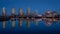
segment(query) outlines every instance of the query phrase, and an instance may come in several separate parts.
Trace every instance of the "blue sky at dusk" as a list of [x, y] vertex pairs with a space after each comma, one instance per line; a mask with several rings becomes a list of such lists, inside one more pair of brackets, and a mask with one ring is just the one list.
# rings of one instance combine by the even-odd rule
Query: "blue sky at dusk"
[[[33, 11], [37, 9], [39, 12], [40, 13], [43, 13], [47, 10], [55, 10], [59, 12], [60, 10], [60, 0], [0, 0], [0, 9], [2, 9], [2, 7], [6, 7], [8, 13], [12, 12], [11, 11], [11, 8], [14, 7], [15, 7], [17, 13], [19, 12], [17, 12], [20, 7], [24, 8], [23, 9], [23, 12], [26, 12], [27, 7], [30, 7], [31, 8], [31, 12], [35, 12]], [[42, 12], [42, 11], [43, 11], [44, 12]]]

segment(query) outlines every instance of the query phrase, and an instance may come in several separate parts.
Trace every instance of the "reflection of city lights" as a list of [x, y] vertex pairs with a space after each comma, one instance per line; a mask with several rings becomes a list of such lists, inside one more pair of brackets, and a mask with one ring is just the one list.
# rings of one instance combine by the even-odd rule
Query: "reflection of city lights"
[[48, 26], [51, 26], [53, 24], [50, 22], [46, 22], [47, 27]]
[[12, 19], [12, 27], [15, 27], [15, 19], [18, 18], [20, 26], [21, 28], [23, 24], [23, 20], [27, 20], [27, 26], [30, 27], [30, 23], [31, 21], [35, 21], [35, 24], [38, 25], [38, 21], [45, 21], [47, 25], [51, 25], [53, 21], [54, 22], [60, 20], [60, 14], [59, 14], [56, 12], [52, 12], [48, 10], [48, 12], [47, 10], [45, 14], [38, 14], [38, 10], [37, 10], [32, 14], [31, 15], [30, 8], [27, 9], [27, 11], [26, 15], [22, 13], [24, 12], [23, 11], [22, 8], [19, 8], [19, 14], [17, 16], [15, 13], [15, 8], [12, 8], [12, 15], [8, 15], [10, 16], [6, 15], [6, 9], [7, 8], [3, 7], [2, 14], [2, 16], [0, 16], [0, 21], [3, 21], [3, 28], [5, 28], [6, 24], [6, 19], [7, 21], [11, 19]]
[[22, 27], [23, 22], [23, 18], [21, 18], [20, 21], [20, 27]]
[[30, 20], [28, 18], [27, 25], [29, 29], [30, 26]]

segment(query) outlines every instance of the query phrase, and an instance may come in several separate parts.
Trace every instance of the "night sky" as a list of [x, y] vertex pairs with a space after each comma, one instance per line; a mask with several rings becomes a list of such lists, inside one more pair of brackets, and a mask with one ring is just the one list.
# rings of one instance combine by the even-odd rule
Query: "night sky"
[[[0, 15], [2, 15], [2, 9], [3, 7], [6, 7], [6, 13], [8, 15], [8, 14], [11, 14], [11, 10], [13, 6], [16, 10], [15, 11], [16, 14], [18, 14], [18, 9], [21, 8], [23, 9], [23, 13], [25, 13], [26, 14], [26, 11], [28, 7], [30, 7], [31, 11], [32, 14], [35, 10], [38, 10], [38, 12], [39, 14], [44, 14], [46, 12], [46, 10], [57, 11], [57, 13], [60, 13], [60, 0], [0, 0]], [[27, 26], [26, 26], [26, 20], [23, 22], [23, 27], [21, 29], [18, 24], [19, 24], [19, 21], [18, 20], [16, 21], [16, 27], [13, 30], [11, 26], [11, 21], [8, 21], [6, 22], [6, 29], [4, 29], [2, 28], [2, 22], [0, 22], [0, 32], [4, 34], [4, 33], [50, 33], [51, 32], [51, 33], [57, 33], [58, 32], [59, 33], [60, 32], [60, 23], [59, 23], [60, 21], [57, 22], [57, 24], [54, 23], [54, 24], [51, 25], [51, 26], [46, 26], [46, 24], [43, 24], [46, 23], [44, 21], [39, 22], [38, 26], [35, 26], [35, 25], [33, 21], [31, 21], [31, 25], [30, 28], [27, 28]], [[5, 32], [3, 33], [3, 32]]]

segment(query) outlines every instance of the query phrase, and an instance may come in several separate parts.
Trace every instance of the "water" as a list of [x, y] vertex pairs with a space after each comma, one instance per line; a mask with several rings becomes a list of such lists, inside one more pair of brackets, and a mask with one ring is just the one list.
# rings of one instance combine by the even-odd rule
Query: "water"
[[30, 28], [28, 28], [26, 24], [27, 24], [26, 19], [23, 23], [23, 26], [21, 27], [17, 24], [19, 24], [19, 21], [16, 21], [16, 23], [15, 28], [12, 28], [10, 20], [9, 22], [6, 22], [6, 28], [4, 28], [6, 29], [2, 28], [2, 21], [0, 24], [0, 31], [5, 33], [9, 33], [7, 32], [11, 33], [11, 32], [15, 33], [19, 32], [17, 33], [23, 33], [21, 32], [27, 33], [31, 33], [29, 32], [33, 33], [31, 32], [35, 33], [38, 32], [36, 33], [45, 32], [43, 33], [47, 32], [45, 33], [50, 32], [59, 32], [60, 30], [59, 25], [60, 27], [60, 23], [58, 22], [59, 23], [54, 23], [50, 26], [48, 26], [44, 23], [46, 22], [41, 21], [40, 23], [39, 21], [37, 27], [32, 20], [30, 26]]
[[[45, 10], [52, 10], [53, 11], [54, 10], [58, 12], [59, 14], [60, 12], [60, 0], [25, 0], [27, 1], [23, 0], [0, 0], [0, 15], [2, 15], [2, 8], [5, 7], [6, 7], [7, 11], [6, 14], [9, 15], [7, 14], [11, 15], [11, 11], [12, 7], [15, 7], [16, 11], [15, 9], [17, 15], [18, 13], [19, 6], [20, 7], [22, 7], [24, 13], [26, 14], [26, 11], [29, 6], [31, 10], [31, 14], [32, 13], [37, 9], [40, 15], [41, 14], [45, 14], [43, 13], [47, 11]], [[12, 28], [11, 25], [12, 22], [11, 21], [7, 21], [6, 24], [6, 28], [4, 30], [2, 27], [2, 22], [0, 22], [0, 32], [3, 33], [3, 32], [6, 33], [23, 33], [21, 32], [26, 33], [41, 33], [39, 32], [43, 33], [47, 33], [54, 32], [52, 33], [60, 32], [60, 21], [59, 21], [56, 23], [54, 23], [50, 26], [46, 26], [45, 22], [43, 21], [37, 23], [40, 23], [36, 26], [34, 23], [36, 22], [31, 21], [31, 24], [29, 29], [26, 24], [28, 22], [25, 20], [24, 19], [23, 26], [21, 27], [18, 25], [19, 23], [18, 19], [16, 22], [15, 28]]]

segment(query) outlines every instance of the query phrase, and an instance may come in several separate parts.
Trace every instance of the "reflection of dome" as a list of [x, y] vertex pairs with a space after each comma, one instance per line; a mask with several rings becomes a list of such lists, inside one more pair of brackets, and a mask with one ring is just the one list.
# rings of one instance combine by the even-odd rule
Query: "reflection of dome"
[[53, 18], [54, 23], [55, 22], [58, 21], [58, 20]]
[[42, 21], [42, 19], [37, 19], [37, 21]]
[[47, 26], [51, 26], [53, 24], [51, 22], [47, 22], [46, 24]]
[[46, 25], [50, 26], [52, 23], [51, 24], [52, 20], [53, 19], [47, 18], [46, 18], [45, 22], [46, 20]]

